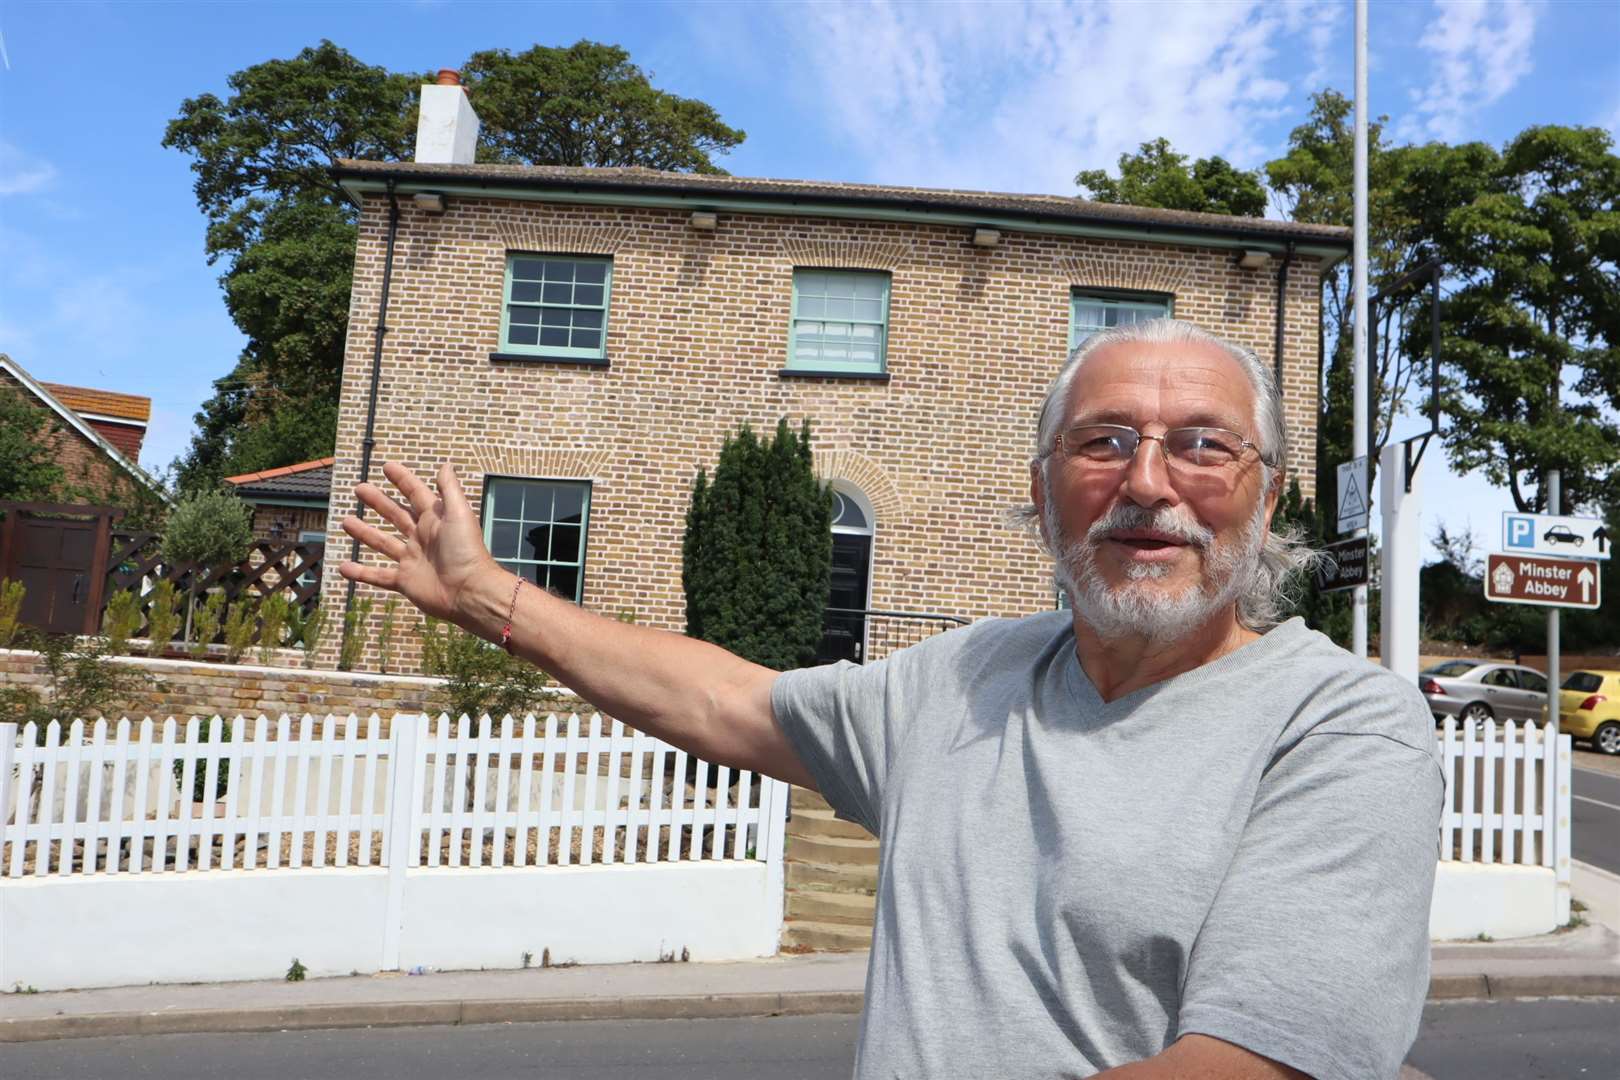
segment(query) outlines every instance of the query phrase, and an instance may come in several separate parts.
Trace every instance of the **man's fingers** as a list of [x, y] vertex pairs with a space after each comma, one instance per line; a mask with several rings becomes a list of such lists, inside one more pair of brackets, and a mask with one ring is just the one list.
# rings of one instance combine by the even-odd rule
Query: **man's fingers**
[[405, 550], [404, 542], [374, 526], [359, 519], [352, 514], [346, 516], [342, 522], [342, 527], [347, 534], [388, 558], [397, 562]]
[[356, 486], [355, 493], [364, 505], [372, 509], [392, 524], [406, 537], [414, 533], [415, 523], [410, 512], [376, 486], [368, 483], [363, 483]]
[[398, 591], [397, 582], [397, 568], [369, 566], [350, 561], [344, 561], [339, 568], [340, 575], [349, 580], [369, 584], [393, 591]]
[[471, 514], [471, 509], [453, 469], [449, 463], [445, 462], [438, 471], [436, 479], [439, 494], [446, 504], [447, 511], [458, 512], [464, 509]]
[[430, 488], [410, 470], [398, 462], [389, 461], [384, 464], [383, 471], [386, 477], [393, 483], [410, 502], [417, 516], [424, 514], [433, 508], [437, 498]]

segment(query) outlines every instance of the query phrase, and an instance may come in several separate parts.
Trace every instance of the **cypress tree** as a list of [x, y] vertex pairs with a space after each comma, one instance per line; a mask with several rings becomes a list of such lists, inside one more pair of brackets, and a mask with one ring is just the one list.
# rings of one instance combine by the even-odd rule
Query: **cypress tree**
[[712, 479], [701, 468], [694, 481], [683, 543], [683, 586], [686, 597], [688, 635], [716, 643], [749, 660], [780, 671], [810, 665], [822, 635], [831, 564], [831, 493], [814, 478], [808, 421], [795, 433], [783, 418], [772, 437], [761, 442], [746, 424], [723, 444]]

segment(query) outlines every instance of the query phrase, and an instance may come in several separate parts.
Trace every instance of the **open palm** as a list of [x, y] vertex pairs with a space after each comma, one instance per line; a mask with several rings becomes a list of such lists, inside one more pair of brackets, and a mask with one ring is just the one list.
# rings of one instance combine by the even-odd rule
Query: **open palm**
[[397, 529], [397, 537], [350, 514], [341, 522], [345, 532], [392, 563], [378, 566], [346, 561], [339, 568], [343, 577], [398, 592], [428, 615], [453, 620], [461, 593], [475, 576], [496, 566], [484, 544], [480, 525], [450, 465], [441, 465], [437, 477], [437, 494], [405, 466], [392, 462], [383, 465], [384, 475], [397, 487], [408, 503], [408, 508], [367, 482], [354, 488], [359, 499]]

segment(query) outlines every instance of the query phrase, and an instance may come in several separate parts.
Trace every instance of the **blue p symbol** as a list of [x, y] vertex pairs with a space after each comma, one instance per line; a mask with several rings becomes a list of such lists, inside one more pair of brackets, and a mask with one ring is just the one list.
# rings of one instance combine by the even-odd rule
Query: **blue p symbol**
[[1533, 523], [1533, 519], [1525, 517], [1509, 517], [1508, 522], [1507, 547], [1531, 548], [1535, 546]]

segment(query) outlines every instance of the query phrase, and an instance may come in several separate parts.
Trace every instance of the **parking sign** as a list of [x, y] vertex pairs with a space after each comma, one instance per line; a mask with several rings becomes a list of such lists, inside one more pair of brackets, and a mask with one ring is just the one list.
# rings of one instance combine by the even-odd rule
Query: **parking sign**
[[1570, 516], [1503, 512], [1503, 548], [1508, 554], [1525, 555], [1550, 555], [1558, 557], [1605, 560], [1609, 558], [1609, 539], [1605, 523], [1602, 519]]

